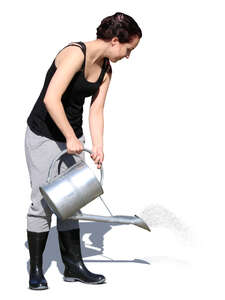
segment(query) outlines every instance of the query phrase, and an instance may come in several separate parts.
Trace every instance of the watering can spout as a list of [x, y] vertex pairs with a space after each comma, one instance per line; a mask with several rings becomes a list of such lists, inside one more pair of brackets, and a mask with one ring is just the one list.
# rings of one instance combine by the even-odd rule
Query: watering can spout
[[104, 216], [94, 215], [84, 214], [80, 211], [74, 215], [69, 218], [70, 219], [76, 220], [80, 220], [93, 221], [110, 223], [125, 224], [132, 224], [149, 231], [151, 231], [147, 224], [139, 217], [135, 215], [136, 216], [122, 216], [124, 215], [118, 216], [120, 215], [114, 216]]
[[150, 231], [151, 231], [149, 227], [144, 221], [144, 220], [139, 217], [135, 215], [134, 225], [135, 225], [142, 228], [147, 230]]

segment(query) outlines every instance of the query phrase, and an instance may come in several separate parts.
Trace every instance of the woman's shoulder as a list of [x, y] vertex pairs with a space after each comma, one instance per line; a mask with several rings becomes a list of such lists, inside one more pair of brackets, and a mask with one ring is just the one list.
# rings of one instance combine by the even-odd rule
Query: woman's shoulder
[[55, 58], [55, 64], [57, 68], [63, 61], [70, 59], [70, 60], [74, 60], [74, 58], [78, 59], [79, 61], [83, 63], [84, 59], [84, 55], [83, 50], [80, 44], [74, 42], [72, 43], [71, 43], [66, 46], [59, 52], [58, 53]]

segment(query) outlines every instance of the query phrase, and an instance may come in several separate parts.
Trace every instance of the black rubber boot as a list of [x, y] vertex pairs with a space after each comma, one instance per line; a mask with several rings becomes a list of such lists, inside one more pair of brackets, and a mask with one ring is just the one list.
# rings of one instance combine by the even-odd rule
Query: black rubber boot
[[48, 233], [50, 232], [43, 232], [39, 233], [35, 232], [27, 231], [27, 236], [30, 255], [30, 273], [29, 284], [29, 288], [35, 290], [39, 290], [48, 289], [47, 281], [46, 280], [43, 274], [42, 267], [42, 257], [45, 247], [47, 241]]
[[64, 277], [64, 281], [72, 282], [75, 281], [80, 281], [84, 283], [93, 284], [99, 284], [105, 282], [105, 277], [102, 275], [92, 273], [88, 270], [84, 264], [81, 254], [80, 241], [80, 228], [72, 230], [66, 231], [58, 231], [59, 243], [61, 255], [63, 262], [65, 266]]

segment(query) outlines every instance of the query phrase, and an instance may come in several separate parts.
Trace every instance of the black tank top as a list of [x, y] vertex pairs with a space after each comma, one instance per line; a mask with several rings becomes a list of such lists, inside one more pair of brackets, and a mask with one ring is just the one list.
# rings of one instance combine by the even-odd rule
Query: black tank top
[[[105, 56], [101, 73], [97, 81], [92, 83], [86, 80], [84, 76], [84, 72], [86, 57], [86, 45], [82, 42], [76, 42], [76, 44], [71, 43], [64, 47], [62, 50], [67, 47], [73, 45], [81, 48], [84, 54], [84, 61], [81, 70], [75, 74], [62, 96], [61, 100], [67, 117], [69, 122], [73, 129], [77, 138], [79, 138], [83, 135], [83, 131], [82, 127], [83, 121], [82, 114], [83, 116], [83, 106], [85, 98], [91, 96], [95, 94], [99, 88], [101, 84], [108, 67], [110, 68], [109, 60]], [[56, 70], [55, 58], [47, 72], [42, 90], [27, 120], [27, 123], [30, 128], [35, 134], [49, 138], [56, 141], [64, 142], [66, 141], [64, 136], [55, 123], [48, 112], [43, 101], [50, 81]]]

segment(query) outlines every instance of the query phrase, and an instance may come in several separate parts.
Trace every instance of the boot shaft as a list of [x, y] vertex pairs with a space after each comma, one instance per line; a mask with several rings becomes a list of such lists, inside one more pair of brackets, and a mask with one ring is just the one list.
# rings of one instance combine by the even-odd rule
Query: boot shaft
[[35, 232], [27, 231], [27, 237], [28, 245], [30, 256], [30, 264], [31, 266], [35, 266], [42, 267], [42, 258], [43, 254], [46, 244], [49, 232], [41, 232], [39, 233]]
[[103, 275], [95, 274], [89, 271], [84, 264], [81, 253], [80, 238], [80, 228], [72, 230], [66, 231], [58, 231], [59, 243], [61, 255], [63, 262], [65, 266], [64, 275], [64, 280], [69, 282], [73, 281], [77, 281], [77, 280], [82, 282], [96, 284], [105, 282], [105, 278]]
[[47, 289], [48, 287], [46, 279], [44, 277], [42, 269], [42, 258], [43, 254], [46, 244], [49, 232], [43, 232], [39, 233], [28, 231], [27, 230], [27, 235], [28, 245], [30, 256], [30, 269], [29, 288], [31, 289], [38, 290]]
[[75, 229], [67, 231], [58, 231], [59, 246], [61, 254], [62, 259], [65, 265], [66, 264], [70, 264], [70, 262], [76, 262], [82, 260], [80, 242], [80, 229], [78, 228], [79, 229]]

